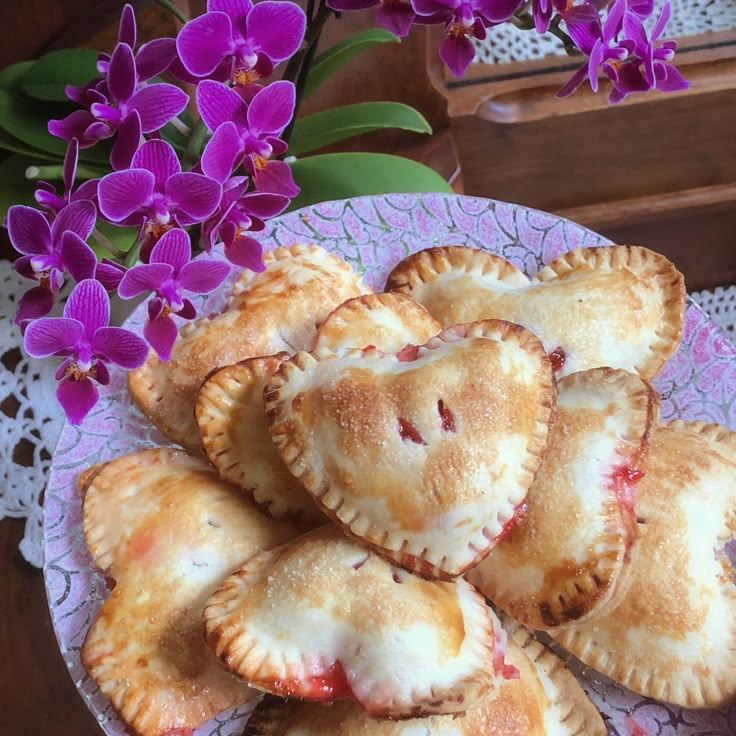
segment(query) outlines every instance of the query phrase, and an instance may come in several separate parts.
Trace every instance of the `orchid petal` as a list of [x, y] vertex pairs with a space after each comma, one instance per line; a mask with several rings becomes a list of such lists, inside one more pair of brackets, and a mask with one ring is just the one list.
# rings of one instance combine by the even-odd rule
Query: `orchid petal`
[[171, 352], [178, 333], [176, 325], [172, 318], [168, 316], [146, 321], [143, 332], [146, 339], [156, 352], [161, 360], [167, 361], [171, 359]]
[[137, 78], [135, 60], [132, 48], [124, 43], [119, 43], [115, 48], [110, 61], [107, 77], [107, 82], [112, 98], [122, 102], [126, 101], [134, 94]]
[[137, 32], [135, 14], [133, 8], [130, 4], [126, 4], [123, 8], [120, 20], [118, 36], [118, 42], [126, 44], [133, 48], [135, 47]]
[[601, 39], [598, 39], [595, 44], [591, 52], [588, 63], [588, 76], [592, 91], [597, 93], [598, 89], [598, 84], [599, 68], [603, 61], [603, 43]]
[[78, 345], [84, 339], [84, 326], [79, 320], [61, 317], [43, 317], [30, 323], [24, 334], [24, 347], [27, 354], [35, 358], [44, 358], [52, 355], [66, 353], [73, 353]]
[[18, 310], [14, 321], [21, 326], [25, 323], [31, 320], [35, 320], [48, 314], [54, 306], [55, 300], [55, 293], [43, 287], [38, 286], [30, 289], [24, 293], [20, 300]]
[[96, 224], [97, 216], [97, 211], [93, 203], [89, 199], [72, 202], [61, 210], [51, 226], [51, 234], [52, 242], [56, 245], [64, 232], [71, 231], [75, 233], [85, 240], [89, 237]]
[[124, 119], [119, 128], [116, 139], [111, 152], [110, 159], [113, 170], [122, 170], [130, 167], [133, 157], [141, 142], [141, 122], [138, 112], [134, 110]]
[[137, 73], [139, 82], [146, 81], [160, 74], [170, 66], [176, 55], [176, 41], [172, 38], [159, 38], [148, 42], [142, 45], [136, 54], [135, 59]]
[[105, 363], [100, 360], [96, 360], [94, 364], [94, 371], [95, 369], [94, 377], [97, 382], [102, 385], [108, 385], [110, 381], [110, 373]]
[[376, 13], [376, 20], [382, 26], [402, 38], [407, 36], [416, 17], [416, 14], [410, 4], [401, 2], [402, 3], [382, 3]]
[[23, 205], [15, 205], [9, 208], [7, 215], [7, 226], [10, 241], [16, 251], [25, 255], [33, 255], [51, 252], [52, 247], [51, 230], [47, 219], [39, 210]]
[[49, 119], [48, 128], [49, 133], [64, 140], [69, 141], [75, 138], [79, 139], [79, 144], [81, 148], [89, 147], [94, 144], [95, 140], [86, 135], [90, 125], [94, 123], [96, 119], [88, 110], [76, 110], [63, 119]]
[[559, 98], [563, 98], [575, 92], [581, 85], [588, 75], [588, 65], [586, 64], [579, 68], [562, 88], [556, 93], [555, 97]]
[[61, 257], [65, 268], [77, 282], [95, 277], [97, 258], [91, 247], [75, 232], [68, 230], [61, 235]]
[[249, 269], [255, 272], [261, 272], [265, 270], [265, 265], [263, 261], [263, 253], [262, 244], [253, 238], [245, 236], [241, 236], [236, 238], [231, 242], [225, 245], [225, 255], [231, 262]]
[[224, 12], [208, 12], [186, 23], [179, 33], [176, 42], [179, 58], [188, 72], [198, 77], [207, 76], [215, 70], [226, 55], [231, 51], [233, 44], [232, 24], [230, 18]]
[[131, 169], [125, 171], [113, 172], [103, 177], [99, 182], [98, 193], [100, 210], [105, 217], [112, 222], [121, 222], [139, 210], [143, 204], [149, 200], [154, 190], [155, 182], [155, 177], [152, 172], [142, 169]]
[[233, 170], [236, 161], [242, 154], [242, 141], [236, 125], [231, 122], [224, 122], [215, 130], [214, 134], [206, 146], [202, 155], [201, 164], [204, 174], [218, 181], [223, 182], [227, 180]]
[[472, 5], [476, 15], [481, 17], [492, 23], [498, 23], [506, 21], [517, 11], [523, 0], [483, 0]]
[[264, 192], [275, 194], [280, 194], [291, 198], [296, 196], [300, 190], [294, 181], [293, 174], [289, 165], [282, 161], [269, 160], [264, 167], [254, 167], [253, 173], [255, 182], [258, 189]]
[[118, 295], [123, 299], [129, 299], [146, 292], [155, 291], [173, 274], [174, 270], [171, 265], [164, 263], [150, 263], [135, 265], [125, 273], [118, 286]]
[[166, 182], [165, 191], [167, 197], [185, 217], [179, 217], [181, 224], [191, 224], [204, 221], [215, 212], [219, 204], [221, 196], [221, 185], [216, 181], [204, 175], [191, 172], [185, 172], [170, 177]]
[[673, 66], [659, 63], [656, 68], [657, 75], [657, 88], [662, 91], [669, 92], [684, 90], [689, 88], [692, 84]]
[[652, 40], [655, 41], [662, 35], [671, 16], [671, 5], [669, 1], [664, 4], [652, 31]]
[[469, 65], [472, 61], [475, 55], [475, 49], [471, 41], [465, 37], [458, 37], [446, 36], [440, 47], [439, 54], [441, 58], [455, 76], [459, 77], [463, 76]]
[[167, 141], [154, 139], [145, 142], [134, 155], [131, 168], [149, 170], [155, 177], [156, 188], [160, 190], [164, 187], [167, 180], [172, 176], [181, 172], [181, 165], [174, 149]]
[[617, 0], [610, 9], [603, 26], [602, 34], [602, 38], [607, 42], [613, 39], [620, 31], [622, 26], [632, 15], [626, 13], [627, 5], [627, 0]]
[[285, 128], [293, 117], [295, 105], [295, 86], [291, 81], [280, 80], [270, 84], [254, 96], [247, 111], [247, 118], [250, 130], [255, 135], [279, 135]]
[[255, 47], [263, 51], [273, 63], [278, 63], [292, 56], [299, 48], [303, 40], [306, 27], [306, 16], [304, 12], [298, 5], [290, 2], [286, 3], [281, 0], [263, 0], [253, 6], [246, 20], [247, 35], [252, 41]]
[[138, 90], [128, 101], [128, 109], [137, 110], [140, 115], [142, 132], [149, 133], [158, 130], [184, 109], [189, 101], [188, 95], [181, 89], [171, 84], [163, 83], [149, 85]]
[[194, 319], [197, 315], [197, 311], [192, 302], [188, 299], [184, 298], [182, 301], [183, 305], [176, 313], [180, 318], [188, 320]]
[[65, 305], [63, 313], [65, 317], [80, 321], [85, 327], [85, 334], [89, 339], [98, 328], [105, 327], [109, 324], [110, 316], [110, 303], [108, 294], [100, 283], [92, 279], [87, 279], [78, 283], [71, 293]]
[[190, 238], [187, 232], [179, 228], [175, 228], [167, 232], [161, 237], [152, 250], [149, 260], [151, 264], [166, 264], [172, 266], [172, 272], [178, 273], [191, 259], [192, 254]]
[[134, 333], [126, 329], [118, 327], [101, 327], [94, 334], [92, 341], [92, 347], [95, 353], [110, 362], [126, 370], [132, 370], [142, 365], [146, 360], [149, 351], [145, 341]]
[[230, 267], [224, 262], [202, 258], [185, 264], [179, 274], [178, 281], [182, 288], [190, 292], [198, 294], [206, 294], [210, 293], [219, 287], [229, 275]]
[[23, 277], [29, 279], [36, 279], [37, 277], [35, 270], [33, 268], [32, 263], [34, 259], [34, 255], [24, 255], [14, 261], [13, 266], [17, 273]]
[[91, 379], [87, 377], [78, 380], [70, 376], [62, 381], [59, 385], [56, 392], [57, 398], [66, 414], [70, 424], [77, 425], [81, 423], [96, 403], [99, 395], [96, 387]]
[[222, 123], [230, 121], [234, 122], [239, 130], [246, 127], [247, 106], [238, 93], [220, 83], [210, 80], [203, 80], [198, 84], [196, 94], [197, 106], [202, 118], [211, 130], [215, 131]]
[[112, 291], [117, 289], [123, 276], [127, 272], [124, 266], [105, 258], [97, 264], [94, 278], [100, 282], [107, 291]]
[[289, 197], [283, 195], [266, 192], [252, 192], [243, 196], [239, 201], [238, 206], [249, 214], [261, 218], [267, 219], [277, 215], [284, 211], [289, 203]]
[[91, 179], [80, 184], [70, 198], [71, 202], [86, 200], [97, 200], [97, 191], [100, 179]]
[[248, 0], [209, 0], [207, 7], [209, 12], [220, 12], [225, 13], [240, 30], [244, 31], [247, 16], [253, 7], [253, 3]]
[[448, 17], [454, 14], [457, 4], [456, 0], [412, 0], [412, 6], [417, 14], [421, 16], [430, 16], [438, 14]]

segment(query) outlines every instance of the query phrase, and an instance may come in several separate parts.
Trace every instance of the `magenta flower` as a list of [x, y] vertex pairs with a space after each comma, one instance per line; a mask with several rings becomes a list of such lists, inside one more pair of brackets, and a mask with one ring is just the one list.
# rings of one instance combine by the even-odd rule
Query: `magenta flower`
[[155, 295], [148, 303], [148, 315], [143, 334], [162, 360], [169, 360], [177, 334], [177, 326], [170, 314], [175, 314], [185, 319], [193, 319], [197, 312], [191, 301], [181, 295], [182, 290], [197, 294], [209, 294], [222, 284], [229, 274], [230, 268], [226, 263], [205, 259], [191, 261], [191, 245], [189, 235], [180, 228], [168, 232], [158, 241], [151, 251], [149, 263], [135, 266], [127, 271], [119, 284], [118, 293], [122, 298], [127, 299], [149, 291], [154, 291]]
[[64, 317], [45, 317], [31, 322], [27, 327], [24, 338], [25, 351], [32, 357], [43, 358], [53, 355], [65, 358], [55, 375], [61, 382], [57, 390], [57, 396], [71, 423], [79, 425], [98, 400], [98, 391], [95, 382], [105, 386], [111, 379], [106, 364], [115, 364], [129, 371], [142, 365], [148, 355], [148, 346], [142, 338], [123, 328], [109, 326], [110, 312], [109, 297], [100, 283], [88, 278], [80, 282], [73, 290], [64, 308]]
[[441, 45], [439, 55], [455, 76], [462, 76], [475, 56], [475, 50], [470, 37], [482, 40], [486, 37], [486, 26], [507, 21], [520, 6], [524, 0], [411, 0], [419, 23], [429, 23], [444, 22], [446, 36]]
[[[98, 193], [100, 212], [111, 222], [127, 225], [139, 225], [151, 247], [166, 230], [202, 222], [213, 215], [219, 205], [221, 194], [221, 184], [208, 176], [192, 172], [182, 172], [180, 163], [172, 146], [165, 141], [153, 139], [144, 143], [135, 154], [130, 169], [109, 173], [99, 181]], [[144, 259], [150, 250], [149, 246], [141, 255]]]
[[251, 231], [259, 231], [265, 228], [264, 220], [279, 214], [288, 206], [289, 198], [283, 195], [255, 191], [247, 193], [248, 177], [233, 177], [224, 183], [222, 200], [217, 212], [202, 225], [202, 237], [205, 249], [209, 252], [219, 239], [223, 242], [225, 255], [231, 262], [257, 272], [263, 271], [265, 267], [262, 257], [262, 243], [244, 233]]
[[208, 77], [221, 67], [226, 65], [229, 80], [236, 85], [249, 85], [262, 78], [270, 76], [275, 66], [293, 55], [299, 48], [303, 39], [306, 25], [306, 16], [299, 6], [291, 2], [264, 0], [255, 5], [249, 0], [208, 0], [208, 12], [188, 22], [180, 31], [177, 40], [177, 50], [184, 68], [195, 77]]
[[58, 215], [51, 224], [43, 213], [31, 207], [16, 205], [9, 209], [7, 217], [8, 234], [13, 247], [22, 255], [14, 264], [18, 273], [25, 277], [38, 281], [39, 285], [26, 292], [20, 301], [16, 322], [24, 328], [28, 321], [46, 315], [53, 306], [56, 295], [63, 282], [66, 270], [78, 281], [93, 277], [97, 261], [94, 252], [85, 242], [95, 226], [97, 214], [94, 204], [88, 199], [71, 203], [60, 210]]
[[214, 133], [202, 156], [202, 171], [219, 181], [225, 181], [242, 161], [253, 176], [257, 189], [294, 198], [299, 191], [288, 164], [272, 158], [285, 152], [288, 146], [278, 138], [293, 117], [295, 105], [295, 85], [288, 81], [276, 81], [263, 88], [254, 96], [249, 104], [234, 90], [212, 80], [204, 80], [197, 86], [197, 105], [203, 120]]
[[[586, 2], [576, 5], [572, 5], [566, 0], [532, 0], [532, 13], [536, 31], [541, 34], [548, 31], [552, 17], [558, 13], [567, 23], [574, 22], [595, 22], [600, 16], [597, 8], [592, 2]], [[648, 3], [653, 0], [643, 0]]]
[[410, 28], [416, 17], [416, 13], [408, 0], [328, 0], [327, 5], [334, 10], [341, 11], [363, 10], [375, 6], [380, 6], [376, 13], [376, 21], [381, 25], [400, 37], [404, 37], [408, 35]]
[[67, 141], [77, 137], [81, 148], [92, 146], [100, 140], [119, 134], [111, 155], [111, 164], [117, 169], [127, 166], [133, 153], [140, 143], [141, 134], [157, 131], [185, 108], [189, 98], [185, 92], [172, 84], [141, 84], [133, 51], [127, 43], [119, 43], [114, 50], [107, 69], [107, 79], [105, 83], [87, 91], [86, 98], [89, 103], [89, 110], [76, 110], [64, 119], [49, 121], [48, 128], [50, 133]]

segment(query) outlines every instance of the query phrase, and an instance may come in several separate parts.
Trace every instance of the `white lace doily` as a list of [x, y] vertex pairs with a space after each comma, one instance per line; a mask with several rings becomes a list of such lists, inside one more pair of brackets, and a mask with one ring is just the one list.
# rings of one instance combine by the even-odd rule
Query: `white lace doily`
[[15, 273], [10, 262], [0, 260], [0, 463], [2, 474], [0, 484], [0, 520], [6, 517], [27, 518], [25, 535], [20, 545], [21, 552], [26, 560], [36, 567], [42, 566], [41, 537], [41, 498], [53, 452], [64, 421], [64, 415], [55, 397], [56, 382], [54, 376], [56, 365], [53, 361], [29, 359], [23, 351], [20, 331], [13, 321], [19, 299], [32, 283]]
[[[0, 463], [2, 467], [2, 481], [0, 487], [0, 520], [6, 517], [27, 518], [25, 535], [20, 545], [21, 552], [27, 561], [38, 568], [42, 566], [41, 537], [41, 513], [42, 495], [51, 458], [64, 421], [64, 415], [55, 397], [56, 383], [54, 375], [56, 365], [54, 361], [29, 359], [23, 352], [20, 331], [12, 322], [20, 297], [31, 283], [15, 272], [9, 262], [0, 261]], [[693, 293], [692, 297], [731, 337], [736, 336], [736, 286]], [[32, 459], [30, 467], [23, 464], [23, 458]]]
[[[534, 31], [522, 31], [509, 23], [505, 23], [488, 30], [487, 38], [483, 41], [476, 41], [476, 63], [500, 64], [532, 59], [537, 59], [552, 55], [566, 55], [562, 43], [555, 37], [548, 33], [540, 36]], [[728, 30], [736, 27], [736, 0], [671, 0], [672, 14], [665, 34], [667, 38], [679, 38], [711, 32]], [[663, 0], [658, 0], [657, 6], [661, 7]]]

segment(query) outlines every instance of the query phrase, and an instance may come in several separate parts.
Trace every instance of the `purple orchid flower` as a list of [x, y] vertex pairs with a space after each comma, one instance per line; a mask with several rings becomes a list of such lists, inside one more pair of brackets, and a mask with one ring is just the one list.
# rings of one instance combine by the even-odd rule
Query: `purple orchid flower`
[[39, 281], [39, 286], [32, 288], [23, 295], [15, 320], [23, 330], [29, 321], [47, 314], [54, 305], [56, 294], [63, 284], [65, 270], [77, 281], [94, 277], [97, 260], [94, 252], [86, 242], [95, 225], [97, 214], [94, 204], [88, 199], [71, 203], [60, 210], [58, 215], [51, 224], [45, 215], [37, 209], [21, 205], [15, 205], [8, 210], [7, 225], [10, 240], [13, 246], [22, 256], [15, 261], [14, 267], [21, 276]]
[[61, 382], [57, 390], [57, 396], [71, 423], [79, 425], [97, 401], [98, 391], [95, 382], [106, 386], [111, 378], [106, 363], [115, 364], [129, 371], [142, 365], [148, 354], [148, 346], [142, 338], [123, 328], [109, 326], [110, 314], [109, 298], [101, 284], [91, 278], [80, 282], [73, 290], [65, 306], [63, 317], [45, 317], [29, 323], [24, 336], [25, 351], [33, 358], [44, 358], [53, 355], [65, 357], [55, 375]]
[[197, 105], [203, 120], [214, 133], [202, 157], [202, 169], [204, 173], [220, 181], [226, 180], [243, 159], [259, 190], [294, 198], [299, 191], [288, 164], [273, 158], [285, 152], [288, 145], [278, 138], [293, 117], [295, 105], [295, 85], [288, 81], [276, 81], [263, 88], [254, 96], [249, 104], [234, 90], [212, 80], [204, 80], [197, 86]]
[[197, 294], [207, 294], [219, 287], [228, 276], [230, 268], [226, 263], [207, 259], [191, 260], [191, 245], [189, 235], [179, 228], [168, 232], [156, 243], [151, 252], [149, 263], [135, 266], [127, 271], [119, 284], [118, 293], [125, 300], [148, 291], [154, 291], [155, 295], [148, 303], [148, 315], [143, 334], [162, 360], [169, 360], [177, 334], [177, 326], [170, 314], [175, 314], [185, 319], [194, 319], [197, 310], [189, 299], [182, 297], [181, 292], [186, 291]]
[[487, 26], [500, 23], [509, 19], [520, 6], [524, 0], [412, 0], [412, 4], [417, 15], [416, 23], [434, 24], [439, 21], [445, 23], [445, 38], [440, 46], [439, 55], [454, 75], [462, 77], [475, 56], [475, 49], [469, 36], [481, 40], [485, 39]]
[[180, 31], [177, 40], [179, 58], [186, 71], [198, 78], [212, 76], [225, 66], [228, 79], [235, 85], [250, 85], [270, 75], [277, 64], [292, 56], [300, 47], [305, 33], [306, 19], [304, 11], [292, 2], [265, 0], [254, 5], [250, 0], [208, 0], [206, 13], [188, 22]]
[[225, 255], [231, 262], [257, 272], [264, 271], [262, 243], [244, 233], [251, 231], [259, 231], [265, 228], [265, 220], [282, 213], [289, 203], [289, 198], [283, 195], [256, 191], [247, 192], [249, 178], [240, 176], [231, 178], [224, 183], [222, 200], [217, 212], [202, 225], [202, 240], [208, 253], [220, 238], [223, 242]]
[[139, 145], [142, 133], [151, 133], [158, 130], [184, 109], [189, 99], [186, 93], [174, 85], [165, 83], [151, 84], [141, 84], [132, 48], [127, 43], [118, 43], [110, 59], [103, 91], [100, 85], [87, 91], [86, 97], [89, 104], [89, 110], [76, 110], [64, 119], [49, 121], [48, 128], [50, 133], [67, 141], [77, 137], [81, 148], [88, 147], [119, 132], [111, 156], [112, 167], [118, 169], [128, 166], [133, 153]]
[[144, 143], [135, 154], [130, 169], [110, 173], [101, 179], [98, 188], [99, 208], [104, 217], [114, 223], [140, 226], [146, 241], [141, 251], [141, 259], [146, 260], [152, 246], [167, 230], [202, 222], [214, 214], [219, 204], [222, 192], [220, 183], [207, 175], [181, 171], [181, 165], [172, 146], [165, 141], [153, 139]]
[[[549, 29], [552, 18], [555, 14], [559, 14], [567, 23], [576, 23], [595, 22], [599, 17], [598, 8], [591, 2], [584, 2], [577, 5], [573, 4], [568, 0], [532, 0], [532, 13], [536, 31], [541, 34], [546, 33]], [[649, 4], [653, 0], [644, 0]]]
[[335, 11], [344, 11], [363, 10], [380, 5], [376, 13], [376, 21], [382, 26], [402, 38], [408, 35], [411, 25], [415, 22], [416, 14], [412, 5], [408, 0], [328, 0], [327, 5]]
[[76, 138], [70, 141], [65, 157], [63, 167], [63, 175], [64, 191], [63, 195], [58, 195], [54, 186], [48, 182], [42, 181], [37, 182], [36, 189], [34, 196], [36, 202], [54, 216], [72, 201], [87, 200], [96, 200], [98, 179], [92, 179], [82, 183], [75, 193], [74, 187], [78, 162], [79, 143]]

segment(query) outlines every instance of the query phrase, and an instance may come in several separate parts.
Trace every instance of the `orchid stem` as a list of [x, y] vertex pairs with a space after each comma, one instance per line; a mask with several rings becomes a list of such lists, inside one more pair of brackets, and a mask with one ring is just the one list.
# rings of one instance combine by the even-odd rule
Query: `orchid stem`
[[180, 21], [185, 24], [190, 20], [171, 0], [155, 0], [156, 3], [160, 5], [166, 9]]
[[295, 111], [291, 121], [281, 137], [288, 144], [297, 117], [304, 90], [311, 66], [314, 59], [323, 27], [329, 18], [333, 15], [333, 11], [321, 0], [317, 13], [309, 25], [305, 36], [303, 48], [291, 59], [282, 78], [295, 82]]
[[183, 162], [186, 169], [189, 170], [199, 158], [202, 150], [203, 143], [208, 131], [207, 127], [201, 117], [195, 124], [190, 133], [190, 137], [183, 156]]
[[93, 228], [92, 234], [96, 241], [112, 255], [121, 262], [125, 259], [126, 253], [114, 245], [98, 228]]
[[554, 17], [549, 28], [549, 32], [560, 40], [563, 44], [566, 53], [570, 56], [580, 56], [582, 53], [575, 44], [572, 38], [559, 27], [562, 20], [562, 18], [559, 14]]

